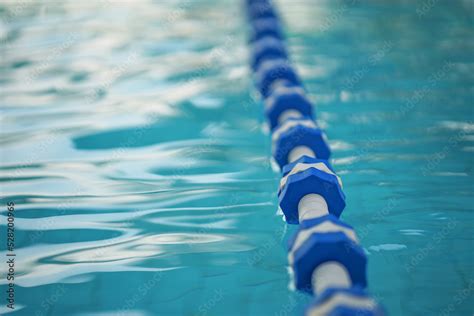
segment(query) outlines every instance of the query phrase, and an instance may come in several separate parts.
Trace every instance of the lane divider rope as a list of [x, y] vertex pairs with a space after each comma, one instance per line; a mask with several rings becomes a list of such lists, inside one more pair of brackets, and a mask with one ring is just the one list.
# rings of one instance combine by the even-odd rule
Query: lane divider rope
[[272, 136], [273, 158], [281, 169], [282, 175], [278, 191], [279, 207], [287, 224], [300, 225], [297, 233], [289, 240], [288, 251], [288, 259], [294, 285], [297, 290], [307, 292], [313, 295], [314, 299], [306, 310], [306, 315], [384, 315], [383, 309], [367, 292], [367, 278], [366, 274], [367, 258], [352, 227], [345, 223], [339, 218], [346, 205], [342, 181], [328, 161], [331, 154], [324, 131], [317, 125], [315, 112], [300, 78], [292, 65], [286, 48], [282, 26], [271, 0], [245, 0], [247, 15], [250, 26], [250, 62], [256, 86], [263, 100], [265, 113]]

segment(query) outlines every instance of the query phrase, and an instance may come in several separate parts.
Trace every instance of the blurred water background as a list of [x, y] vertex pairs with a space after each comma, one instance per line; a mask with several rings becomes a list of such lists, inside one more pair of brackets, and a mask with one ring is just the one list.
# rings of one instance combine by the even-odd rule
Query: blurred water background
[[[246, 24], [240, 1], [3, 1], [0, 6], [1, 202], [1, 257], [5, 258], [6, 203], [13, 200], [16, 206], [16, 310], [7, 310], [2, 293], [1, 314], [24, 315], [300, 315], [310, 298], [290, 290], [285, 243], [292, 232], [276, 214], [276, 190], [280, 175], [271, 168], [269, 135], [264, 133], [262, 107], [255, 94], [247, 64]], [[342, 218], [355, 227], [368, 256], [370, 292], [394, 315], [473, 315], [474, 294], [472, 208], [474, 132], [473, 113], [473, 1], [277, 1], [289, 40], [290, 53], [316, 105], [319, 123], [326, 129], [334, 154], [333, 164], [341, 176], [349, 204]], [[1, 293], [7, 287], [2, 264]]]

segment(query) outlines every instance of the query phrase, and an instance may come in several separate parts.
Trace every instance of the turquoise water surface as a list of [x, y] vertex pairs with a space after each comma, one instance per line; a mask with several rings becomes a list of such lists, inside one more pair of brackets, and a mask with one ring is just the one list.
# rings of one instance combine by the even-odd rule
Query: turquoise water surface
[[[240, 1], [120, 1], [74, 2], [2, 1], [0, 30], [1, 176], [1, 314], [30, 315], [300, 315], [311, 298], [292, 291], [287, 270], [286, 241], [295, 229], [284, 224], [277, 214], [276, 191], [280, 176], [270, 163], [271, 143], [264, 127], [262, 106], [255, 93], [247, 64], [246, 24]], [[472, 315], [474, 311], [474, 276], [472, 204], [474, 135], [473, 108], [473, 1], [331, 1], [276, 1], [285, 23], [291, 55], [317, 107], [319, 124], [325, 128], [333, 151], [333, 164], [344, 182], [348, 205], [342, 219], [354, 226], [369, 257], [369, 290], [392, 315]], [[7, 202], [15, 202], [15, 311], [6, 308], [6, 244]]]

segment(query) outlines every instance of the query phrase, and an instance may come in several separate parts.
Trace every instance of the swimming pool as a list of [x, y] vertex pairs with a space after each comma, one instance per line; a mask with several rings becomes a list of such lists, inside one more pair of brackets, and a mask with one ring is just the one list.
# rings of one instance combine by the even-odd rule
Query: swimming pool
[[[276, 216], [276, 192], [280, 175], [269, 164], [270, 140], [263, 127], [262, 107], [253, 90], [248, 68], [245, 23], [239, 2], [229, 1], [151, 1], [127, 5], [105, 0], [94, 4], [57, 3], [35, 4], [27, 2], [10, 3], [3, 11], [1, 75], [2, 133], [1, 171], [2, 175], [2, 240], [6, 230], [6, 204], [15, 201], [16, 253], [15, 303], [17, 315], [152, 315], [156, 314], [213, 315], [291, 315], [301, 313], [310, 298], [288, 288], [286, 240], [294, 232]], [[333, 153], [333, 165], [343, 179], [348, 205], [342, 218], [354, 226], [369, 257], [369, 281], [371, 293], [394, 315], [468, 315], [473, 313], [472, 158], [474, 147], [472, 53], [472, 5], [467, 1], [384, 2], [324, 1], [316, 6], [310, 1], [278, 2], [286, 27], [291, 55], [318, 108], [318, 119], [328, 135]], [[3, 298], [0, 313], [8, 313]], [[1, 278], [2, 294], [7, 283]], [[2, 242], [2, 261], [6, 248]]]

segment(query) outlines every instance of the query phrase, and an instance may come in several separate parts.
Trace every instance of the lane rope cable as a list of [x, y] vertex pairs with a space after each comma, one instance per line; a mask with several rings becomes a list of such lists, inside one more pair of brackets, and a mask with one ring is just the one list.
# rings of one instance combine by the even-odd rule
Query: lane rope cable
[[280, 19], [271, 0], [244, 0], [250, 31], [249, 43], [250, 51], [250, 63], [256, 87], [260, 94], [264, 104], [264, 111], [272, 136], [272, 154], [282, 173], [278, 193], [279, 207], [287, 224], [299, 225], [297, 232], [288, 242], [288, 259], [292, 274], [292, 281], [296, 289], [313, 295], [314, 299], [306, 310], [306, 315], [385, 315], [384, 309], [367, 293], [367, 277], [366, 272], [367, 258], [352, 227], [342, 221], [340, 217], [346, 205], [342, 181], [328, 161], [331, 154], [324, 131], [317, 125], [315, 112], [300, 78], [290, 62]]

